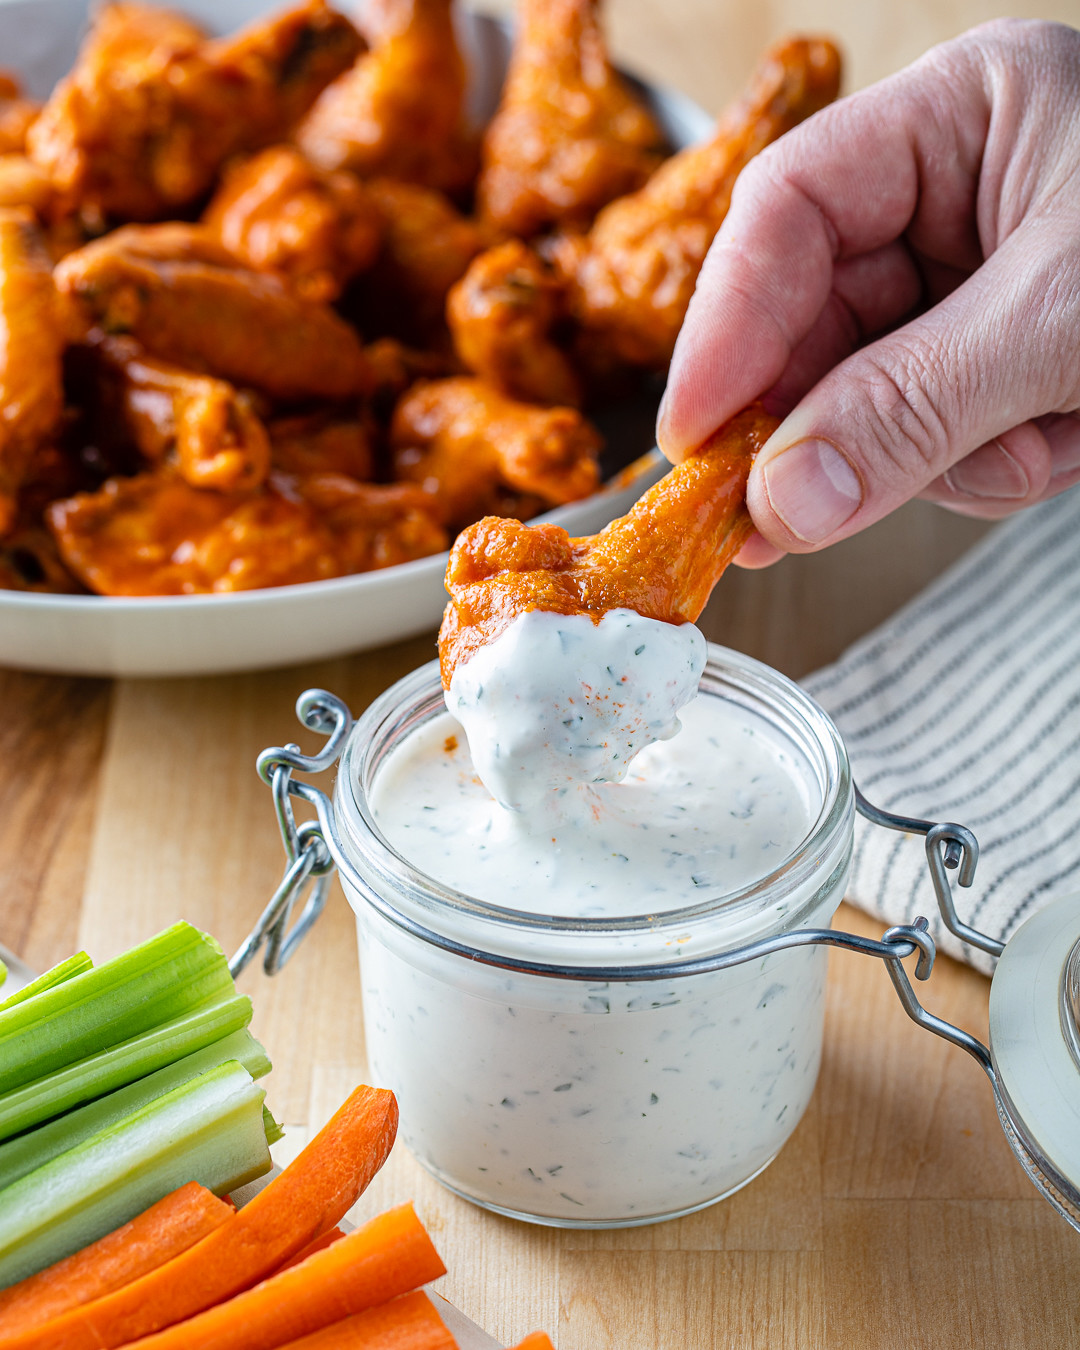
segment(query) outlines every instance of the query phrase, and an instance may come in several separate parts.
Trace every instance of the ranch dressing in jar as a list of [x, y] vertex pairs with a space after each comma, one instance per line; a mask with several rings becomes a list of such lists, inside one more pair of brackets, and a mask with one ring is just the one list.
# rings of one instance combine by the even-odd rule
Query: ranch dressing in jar
[[[417, 672], [376, 701], [353, 732], [336, 795], [344, 847], [355, 864], [343, 880], [360, 925], [367, 1042], [374, 1078], [399, 1094], [403, 1138], [419, 1160], [455, 1191], [501, 1212], [552, 1224], [600, 1227], [652, 1222], [710, 1204], [754, 1177], [782, 1146], [810, 1101], [820, 1058], [825, 957], [819, 947], [786, 950], [726, 969], [707, 969], [709, 959], [751, 941], [798, 927], [825, 927], [839, 902], [850, 856], [852, 796], [844, 748], [824, 713], [785, 678], [740, 655], [713, 648], [703, 674], [697, 633], [616, 612], [598, 626], [585, 616], [536, 615], [529, 634], [512, 634], [495, 737], [483, 746], [474, 714], [494, 685], [483, 665], [447, 699], [464, 717], [499, 803], [480, 781], [461, 725], [444, 710], [436, 667]], [[537, 722], [528, 681], [544, 678], [537, 652], [576, 646], [580, 623], [599, 630], [583, 704], [574, 683], [549, 682], [550, 706]], [[656, 667], [635, 667], [630, 654], [656, 642]], [[551, 747], [542, 731], [569, 722]]]

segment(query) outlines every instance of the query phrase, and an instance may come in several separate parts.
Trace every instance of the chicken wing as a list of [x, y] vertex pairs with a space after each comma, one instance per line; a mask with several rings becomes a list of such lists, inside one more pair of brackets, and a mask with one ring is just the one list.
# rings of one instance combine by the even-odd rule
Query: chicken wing
[[602, 443], [599, 433], [578, 411], [568, 408], [539, 408], [511, 400], [477, 379], [462, 377], [419, 383], [404, 396], [394, 413], [390, 435], [396, 477], [420, 484], [437, 498], [447, 524], [456, 529], [488, 512], [531, 514], [544, 507], [576, 500], [593, 492], [599, 483], [597, 456]]
[[381, 221], [378, 210], [358, 179], [346, 171], [329, 172], [315, 169], [296, 148], [281, 144], [227, 169], [223, 182], [203, 216], [204, 223], [239, 261], [257, 271], [272, 271], [286, 276], [299, 296], [318, 301], [333, 301], [340, 295], [345, 283], [372, 263], [380, 247]]
[[270, 465], [270, 439], [250, 397], [227, 382], [175, 366], [148, 355], [129, 337], [101, 337], [95, 344], [103, 420], [122, 427], [142, 458], [154, 464], [168, 460], [174, 462], [181, 477], [193, 487], [224, 491], [253, 489], [265, 480]]
[[612, 200], [641, 186], [659, 163], [664, 138], [654, 119], [609, 63], [599, 19], [599, 0], [522, 0], [518, 7], [518, 32], [499, 108], [484, 136], [477, 196], [479, 213], [503, 229], [525, 238], [555, 224], [588, 224], [598, 210]]
[[373, 48], [322, 94], [295, 133], [297, 143], [311, 161], [326, 169], [348, 168], [363, 176], [384, 175], [453, 192], [467, 185], [475, 170], [475, 153], [462, 126], [466, 74], [452, 24], [451, 0], [371, 0], [364, 27]]
[[485, 518], [462, 533], [452, 548], [445, 580], [450, 596], [439, 635], [442, 681], [447, 689], [455, 667], [468, 661], [479, 647], [493, 641], [518, 615], [532, 610], [600, 616], [609, 609], [628, 608], [650, 618], [676, 623], [692, 621], [701, 613], [717, 580], [754, 528], [745, 506], [745, 485], [755, 455], [779, 423], [754, 404], [713, 435], [695, 455], [673, 469], [623, 516], [592, 537], [571, 538], [563, 528], [548, 524], [526, 526], [515, 520]]
[[55, 269], [57, 287], [76, 302], [85, 323], [111, 334], [129, 334], [155, 356], [189, 369], [205, 372], [283, 400], [310, 398], [345, 398], [367, 391], [371, 379], [358, 333], [328, 306], [298, 297], [279, 278], [230, 265], [234, 261], [203, 226], [170, 224], [160, 226], [130, 226], [116, 231], [67, 256]]
[[456, 353], [469, 369], [510, 397], [547, 404], [578, 406], [582, 400], [582, 385], [566, 353], [550, 338], [551, 331], [565, 314], [565, 287], [548, 264], [523, 242], [513, 239], [478, 256], [448, 294], [446, 314]]
[[40, 105], [24, 97], [17, 79], [5, 72], [0, 72], [0, 156], [24, 151], [27, 130], [40, 112]]
[[355, 60], [363, 44], [354, 27], [319, 0], [307, 0], [298, 7], [257, 23], [232, 38], [212, 42], [188, 19], [151, 5], [117, 2], [100, 10], [71, 72], [60, 82], [27, 135], [28, 154], [46, 170], [70, 209], [79, 209], [96, 230], [109, 219], [154, 220], [174, 213], [205, 194], [228, 155], [258, 149], [283, 138], [323, 89]]
[[17, 491], [32, 470], [34, 458], [55, 436], [63, 409], [62, 355], [66, 340], [64, 315], [53, 284], [52, 267], [41, 232], [28, 210], [0, 208], [0, 536], [14, 525]]
[[488, 232], [478, 223], [462, 215], [442, 193], [418, 185], [374, 178], [365, 185], [382, 218], [383, 244], [375, 265], [359, 279], [354, 300], [363, 329], [391, 335], [416, 346], [449, 348], [444, 314], [448, 290], [465, 272], [471, 261], [492, 241]]
[[98, 491], [53, 503], [46, 518], [68, 568], [91, 589], [104, 595], [154, 595], [226, 592], [306, 582], [392, 565], [442, 550], [447, 540], [426, 494], [412, 487], [363, 485], [336, 474], [304, 478], [276, 475], [254, 495], [197, 491], [167, 469], [128, 478], [111, 479]]
[[683, 151], [666, 161], [637, 193], [613, 202], [600, 213], [584, 242], [569, 237], [560, 256], [572, 280], [572, 307], [584, 330], [581, 351], [639, 365], [663, 367], [669, 360], [704, 257], [725, 216], [736, 176], [750, 159], [772, 141], [835, 98], [839, 86], [840, 58], [836, 48], [827, 40], [794, 38], [780, 43], [767, 53], [743, 97], [723, 115], [710, 142]]

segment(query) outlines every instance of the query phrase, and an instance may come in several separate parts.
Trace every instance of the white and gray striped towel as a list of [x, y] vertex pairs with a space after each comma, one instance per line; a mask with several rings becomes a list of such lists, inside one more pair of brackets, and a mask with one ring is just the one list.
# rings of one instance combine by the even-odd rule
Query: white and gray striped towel
[[[835, 720], [848, 746], [856, 782], [871, 802], [896, 813], [967, 825], [980, 841], [980, 858], [973, 886], [953, 891], [960, 915], [976, 928], [1005, 940], [1033, 910], [1057, 895], [1080, 889], [1080, 488], [1030, 509], [998, 527], [927, 590], [831, 665], [802, 682]], [[964, 946], [942, 929], [926, 864], [923, 838], [875, 828], [859, 818], [849, 896], [854, 904], [894, 924], [925, 914], [942, 949], [988, 971], [993, 960]]]

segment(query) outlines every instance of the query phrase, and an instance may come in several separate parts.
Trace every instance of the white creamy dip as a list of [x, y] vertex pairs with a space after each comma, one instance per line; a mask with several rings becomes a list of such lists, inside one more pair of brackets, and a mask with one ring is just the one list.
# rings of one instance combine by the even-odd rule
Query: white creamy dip
[[390, 755], [378, 774], [371, 800], [375, 821], [391, 845], [424, 873], [472, 897], [510, 908], [546, 914], [588, 917], [657, 913], [695, 903], [696, 899], [737, 890], [772, 872], [804, 839], [813, 816], [807, 790], [790, 749], [765, 722], [730, 704], [701, 696], [682, 709], [683, 730], [670, 740], [653, 743], [637, 755], [622, 781], [549, 789], [548, 810], [510, 811], [496, 803], [476, 773], [461, 728], [447, 713], [415, 732]]
[[622, 780], [633, 757], [648, 744], [673, 737], [679, 728], [678, 711], [695, 696], [706, 659], [706, 641], [694, 624], [672, 625], [621, 608], [607, 612], [597, 623], [587, 614], [564, 615], [534, 610], [518, 616], [505, 631], [455, 670], [445, 702], [465, 729], [474, 770], [495, 799], [504, 806], [522, 812], [561, 808], [550, 793], [580, 785]]
[[[697, 664], [696, 638], [670, 627], [683, 662], [670, 672], [661, 654], [653, 671], [624, 682], [627, 642], [638, 656], [634, 626], [583, 619], [597, 640], [591, 656], [578, 655], [575, 675], [588, 671], [589, 696], [581, 709], [573, 679], [551, 681], [547, 696], [582, 715], [552, 741], [508, 678], [499, 692], [500, 734], [481, 751], [512, 810], [496, 802], [480, 780], [459, 723], [434, 707], [429, 683], [421, 717], [405, 713], [421, 687], [417, 673], [400, 708], [391, 690], [369, 721], [380, 737], [376, 771], [344, 790], [363, 796], [380, 837], [415, 870], [397, 886], [383, 861], [367, 883], [416, 922], [495, 955], [491, 964], [417, 938], [377, 912], [346, 879], [346, 892], [359, 918], [366, 1033], [373, 1079], [395, 1089], [401, 1105], [403, 1139], [421, 1162], [457, 1192], [503, 1212], [556, 1224], [602, 1226], [651, 1222], [708, 1204], [746, 1183], [776, 1154], [806, 1109], [820, 1061], [825, 960], [822, 948], [800, 947], [694, 975], [667, 967], [795, 926], [827, 927], [842, 893], [850, 847], [850, 807], [812, 847], [835, 746], [789, 730], [787, 699], [803, 697], [780, 677], [744, 657], [729, 691], [711, 663], [697, 695], [682, 706]], [[526, 690], [532, 687], [530, 654], [563, 644], [567, 620], [548, 615], [521, 628], [507, 649]], [[642, 965], [659, 971], [647, 980], [569, 978], [573, 965]], [[489, 671], [482, 665], [448, 702], [483, 706]], [[568, 972], [541, 976], [499, 967], [500, 950]], [[472, 898], [464, 908], [423, 896], [423, 876]], [[732, 905], [723, 898], [775, 873], [779, 879], [752, 901]], [[486, 916], [476, 903], [519, 912], [518, 921]], [[361, 833], [376, 858], [392, 858], [379, 838]], [[607, 752], [617, 781], [594, 781]], [[540, 736], [535, 780], [529, 780], [530, 750]], [[493, 754], [505, 729], [513, 755]], [[623, 666], [603, 658], [622, 649]]]

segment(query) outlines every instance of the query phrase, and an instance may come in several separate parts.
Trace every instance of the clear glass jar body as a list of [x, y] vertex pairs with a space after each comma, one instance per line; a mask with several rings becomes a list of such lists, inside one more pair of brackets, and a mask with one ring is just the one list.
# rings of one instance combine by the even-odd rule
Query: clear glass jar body
[[478, 1203], [511, 1216], [560, 1226], [609, 1227], [655, 1222], [709, 1205], [750, 1181], [774, 1157], [796, 1126], [812, 1096], [821, 1054], [826, 956], [819, 946], [779, 951], [719, 970], [696, 967], [735, 948], [800, 928], [827, 928], [844, 891], [851, 851], [853, 800], [846, 754], [831, 722], [800, 690], [777, 673], [739, 654], [712, 647], [700, 693], [733, 703], [786, 738], [789, 760], [811, 802], [814, 825], [796, 850], [770, 875], [736, 893], [711, 897], [670, 912], [624, 919], [578, 920], [508, 911], [461, 895], [418, 873], [381, 835], [369, 809], [369, 792], [385, 756], [418, 726], [444, 712], [435, 666], [414, 673], [374, 703], [355, 728], [335, 791], [346, 895], [357, 913], [369, 1061], [373, 1079], [399, 1095], [403, 1139], [419, 1161], [451, 1189]]

